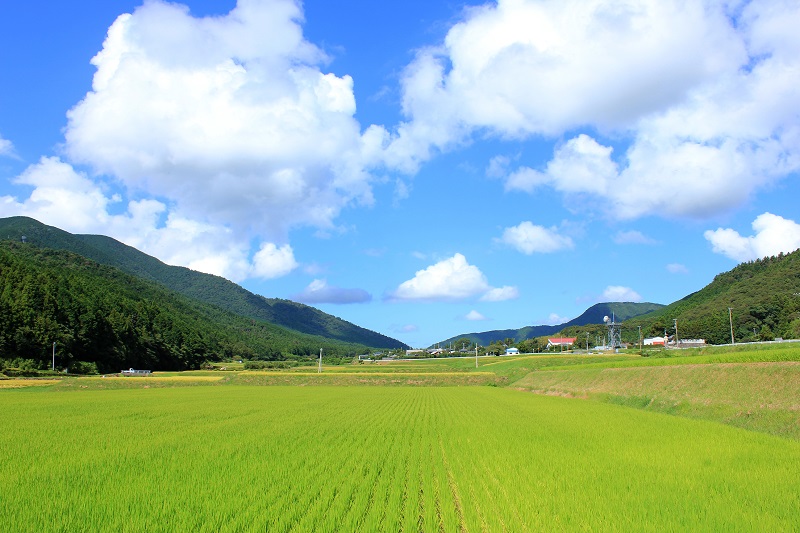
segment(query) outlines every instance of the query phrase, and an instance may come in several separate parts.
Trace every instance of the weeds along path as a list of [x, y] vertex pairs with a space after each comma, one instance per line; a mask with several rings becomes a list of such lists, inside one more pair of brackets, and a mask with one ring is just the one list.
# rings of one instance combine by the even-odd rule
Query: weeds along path
[[780, 531], [800, 529], [800, 442], [701, 421], [623, 408], [619, 406], [536, 395], [488, 386], [448, 387], [262, 387], [229, 385], [162, 389], [57, 391], [18, 389], [0, 391], [0, 451], [0, 522], [7, 531], [214, 531], [395, 531], [690, 530]]

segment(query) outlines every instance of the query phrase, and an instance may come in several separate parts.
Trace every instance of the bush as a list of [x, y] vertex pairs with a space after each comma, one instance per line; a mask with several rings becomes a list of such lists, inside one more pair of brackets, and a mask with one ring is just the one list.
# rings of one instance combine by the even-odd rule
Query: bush
[[97, 366], [95, 362], [91, 362], [75, 361], [70, 364], [68, 368], [68, 373], [85, 375], [98, 374], [98, 370]]

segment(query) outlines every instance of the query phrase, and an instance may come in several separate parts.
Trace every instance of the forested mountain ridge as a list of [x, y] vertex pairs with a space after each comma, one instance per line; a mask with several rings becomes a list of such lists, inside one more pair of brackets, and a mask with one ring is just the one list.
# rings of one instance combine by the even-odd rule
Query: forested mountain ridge
[[626, 320], [633, 317], [645, 314], [664, 307], [662, 304], [650, 303], [615, 302], [594, 304], [578, 317], [562, 324], [556, 325], [548, 325], [528, 326], [518, 329], [494, 330], [464, 334], [447, 339], [441, 342], [443, 346], [455, 341], [465, 339], [483, 346], [487, 346], [495, 341], [502, 341], [506, 339], [512, 339], [518, 343], [522, 341], [555, 334], [564, 329], [573, 326], [582, 326], [592, 324], [602, 324], [604, 315], [610, 316], [614, 315], [617, 320]]
[[101, 264], [68, 251], [48, 249], [10, 241], [0, 241], [0, 359], [26, 359], [38, 362], [40, 367], [51, 364], [52, 344], [56, 343], [56, 368], [66, 368], [82, 363], [95, 364], [100, 372], [116, 372], [127, 367], [179, 370], [199, 367], [203, 362], [231, 358], [279, 360], [294, 355], [301, 356], [316, 355], [322, 347], [326, 355], [351, 356], [366, 351], [367, 347], [300, 333], [265, 322], [239, 316], [168, 290], [160, 284], [130, 275], [116, 268]]
[[157, 282], [171, 290], [241, 316], [264, 321], [304, 333], [377, 348], [408, 348], [405, 344], [397, 340], [330, 315], [310, 306], [287, 300], [263, 297], [252, 293], [230, 281], [221, 277], [197, 272], [187, 268], [167, 265], [155, 258], [106, 236], [72, 234], [27, 217], [10, 217], [0, 220], [0, 237], [19, 242], [24, 235], [29, 244], [50, 248], [67, 250], [106, 265], [114, 266], [129, 274]]
[[734, 341], [772, 340], [777, 337], [790, 338], [800, 338], [800, 249], [788, 254], [781, 254], [739, 264], [731, 270], [717, 275], [709, 285], [655, 312], [635, 318], [628, 323], [626, 329], [636, 328], [641, 325], [644, 335], [663, 335], [665, 330], [672, 336], [677, 319], [679, 338], [702, 338], [713, 344], [731, 343], [731, 324], [733, 325]]

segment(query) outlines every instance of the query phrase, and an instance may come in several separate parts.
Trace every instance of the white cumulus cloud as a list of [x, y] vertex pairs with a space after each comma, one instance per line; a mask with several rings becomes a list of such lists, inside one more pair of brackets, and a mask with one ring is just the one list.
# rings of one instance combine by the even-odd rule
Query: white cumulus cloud
[[602, 297], [605, 302], [641, 302], [642, 298], [638, 293], [629, 287], [621, 286], [608, 286], [604, 291]]
[[[543, 168], [510, 168], [508, 158], [492, 158], [487, 175], [505, 174], [506, 189], [533, 192], [546, 185], [573, 199], [576, 193], [596, 197], [594, 204], [612, 218], [629, 219], [650, 215], [704, 218], [736, 207], [763, 188], [800, 170], [800, 83], [800, 33], [793, 29], [800, 17], [800, 3], [789, 1], [756, 0], [740, 4], [720, 1], [688, 2], [680, 0], [502, 0], [466, 10], [462, 20], [450, 28], [442, 44], [420, 50], [403, 75], [403, 110], [407, 119], [393, 132], [387, 152], [387, 163], [410, 172], [436, 153], [466, 144], [479, 135], [506, 139], [559, 138], [581, 127], [592, 129], [594, 137], [583, 133], [566, 139]], [[624, 141], [618, 154], [604, 138]]]
[[478, 267], [469, 264], [464, 255], [457, 253], [452, 257], [441, 261], [423, 270], [418, 270], [413, 278], [404, 282], [387, 297], [391, 300], [420, 300], [437, 301], [460, 300], [478, 297], [486, 301], [496, 301], [516, 297], [518, 291], [513, 287], [503, 287], [498, 289], [490, 286], [486, 277]]
[[110, 28], [102, 49], [91, 61], [96, 68], [91, 91], [68, 114], [65, 151], [72, 162], [89, 165], [94, 171], [115, 177], [130, 190], [169, 199], [181, 212], [201, 212], [212, 223], [247, 229], [259, 235], [280, 239], [292, 226], [305, 225], [329, 228], [342, 208], [350, 202], [371, 203], [370, 178], [361, 164], [380, 143], [380, 133], [370, 129], [362, 136], [356, 119], [351, 77], [321, 72], [319, 65], [326, 59], [322, 52], [303, 38], [301, 5], [291, 0], [241, 0], [227, 16], [194, 18], [186, 6], [154, 0], [117, 19]]
[[794, 221], [767, 212], [760, 215], [753, 221], [752, 226], [755, 234], [748, 237], [743, 236], [733, 229], [727, 228], [721, 228], [704, 232], [704, 236], [712, 245], [713, 251], [724, 255], [736, 261], [746, 261], [793, 251], [800, 248], [800, 225]]
[[722, 6], [663, 0], [563, 0], [559, 1], [503, 0], [467, 10], [462, 21], [451, 27], [442, 45], [421, 50], [403, 75], [403, 109], [409, 120], [400, 127], [392, 147], [393, 155], [408, 164], [425, 160], [436, 149], [445, 149], [460, 141], [472, 131], [484, 129], [506, 137], [522, 137], [534, 134], [556, 135], [582, 125], [594, 125], [604, 129], [631, 126], [640, 117], [681, 101], [689, 89], [739, 66], [746, 56]]
[[262, 243], [258, 252], [254, 255], [253, 262], [253, 271], [255, 276], [268, 279], [284, 276], [296, 268], [298, 264], [295, 259], [291, 246], [287, 244], [279, 247], [273, 243]]
[[550, 253], [566, 249], [571, 249], [575, 246], [570, 236], [560, 235], [556, 227], [546, 228], [542, 226], [536, 225], [529, 221], [524, 221], [518, 225], [505, 229], [502, 236], [499, 241], [510, 246], [527, 255], [535, 253]]

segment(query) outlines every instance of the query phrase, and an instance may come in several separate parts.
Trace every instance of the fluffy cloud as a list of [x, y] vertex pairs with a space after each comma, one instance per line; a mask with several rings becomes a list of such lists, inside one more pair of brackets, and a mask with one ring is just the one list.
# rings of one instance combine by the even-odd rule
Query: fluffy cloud
[[[554, 1], [502, 0], [469, 10], [439, 46], [421, 50], [403, 76], [403, 109], [408, 120], [396, 129], [387, 152], [389, 164], [411, 171], [436, 152], [464, 144], [477, 134], [517, 140], [537, 136], [557, 138], [578, 128], [589, 128], [598, 139], [582, 133], [566, 141], [543, 168], [508, 168], [508, 158], [493, 158], [486, 173], [495, 176], [506, 170], [506, 189], [531, 191], [546, 185], [571, 196], [578, 193], [596, 196], [611, 217], [629, 219], [652, 214], [701, 218], [735, 207], [764, 187], [800, 169], [800, 85], [796, 83], [800, 66], [800, 36], [789, 21], [800, 20], [800, 3], [785, 1], [755, 0], [737, 7], [727, 2], [684, 2], [680, 0], [570, 0]], [[625, 140], [618, 155], [599, 136]]]
[[470, 265], [462, 254], [458, 253], [452, 257], [434, 264], [423, 270], [417, 271], [414, 278], [404, 282], [392, 293], [387, 297], [394, 300], [420, 300], [437, 301], [460, 300], [478, 297], [486, 301], [497, 301], [517, 297], [517, 290], [513, 287], [494, 288], [490, 286], [485, 275], [475, 265]]
[[243, 0], [225, 17], [194, 18], [186, 6], [155, 0], [119, 17], [110, 28], [102, 50], [91, 60], [96, 70], [91, 92], [68, 113], [65, 151], [72, 162], [89, 165], [94, 171], [116, 177], [129, 190], [168, 199], [181, 212], [202, 212], [210, 222], [282, 239], [289, 228], [303, 224], [329, 229], [341, 209], [350, 202], [372, 203], [369, 178], [361, 163], [380, 147], [382, 132], [373, 128], [361, 135], [356, 113], [351, 77], [322, 73], [319, 66], [325, 55], [302, 37], [300, 4], [291, 0]]
[[268, 279], [284, 276], [294, 270], [298, 265], [294, 257], [292, 248], [287, 244], [279, 247], [272, 243], [262, 243], [261, 247], [257, 253], [253, 256], [253, 271], [256, 276]]
[[464, 19], [451, 28], [441, 46], [422, 49], [403, 75], [403, 109], [409, 120], [398, 129], [392, 150], [399, 160], [412, 164], [428, 158], [434, 149], [445, 149], [462, 140], [466, 134], [481, 128], [505, 137], [524, 137], [532, 134], [557, 135], [580, 126], [591, 125], [605, 129], [631, 126], [639, 118], [681, 101], [691, 88], [738, 67], [747, 56], [722, 7], [676, 1], [569, 0], [551, 1], [500, 0], [496, 3], [466, 10]]
[[602, 295], [603, 301], [610, 302], [641, 302], [642, 298], [638, 293], [629, 287], [619, 286], [608, 286], [604, 291]]
[[488, 320], [486, 317], [479, 312], [475, 310], [472, 310], [464, 316], [464, 319], [470, 321], [483, 321]]
[[720, 228], [706, 231], [703, 236], [712, 244], [714, 252], [722, 254], [736, 261], [746, 261], [778, 254], [782, 252], [787, 253], [800, 248], [800, 224], [788, 219], [767, 212], [757, 217], [752, 224], [755, 235], [748, 237], [741, 236], [736, 230]]
[[529, 255], [536, 253], [550, 253], [566, 249], [572, 249], [575, 245], [570, 237], [559, 234], [557, 228], [552, 227], [548, 229], [542, 226], [534, 225], [530, 221], [526, 221], [516, 226], [505, 229], [502, 237], [498, 241], [511, 246], [524, 254]]
[[168, 212], [166, 204], [155, 200], [130, 201], [120, 214], [111, 214], [111, 211], [119, 211], [120, 195], [106, 193], [105, 187], [58, 158], [45, 156], [36, 164], [30, 166], [14, 180], [17, 184], [31, 186], [33, 190], [27, 199], [22, 200], [9, 196], [0, 197], [0, 216], [24, 215], [74, 233], [95, 233], [107, 235], [156, 257], [169, 264], [183, 266], [207, 273], [219, 275], [237, 281], [250, 277], [272, 278], [284, 275], [297, 267], [291, 247], [265, 242], [250, 261], [249, 242], [236, 238], [234, 232], [226, 226], [212, 224]]
[[371, 300], [371, 295], [367, 292], [361, 289], [346, 289], [328, 285], [326, 280], [322, 279], [315, 279], [299, 294], [293, 297], [294, 300], [305, 303], [312, 304], [329, 303], [340, 304], [363, 303]]

